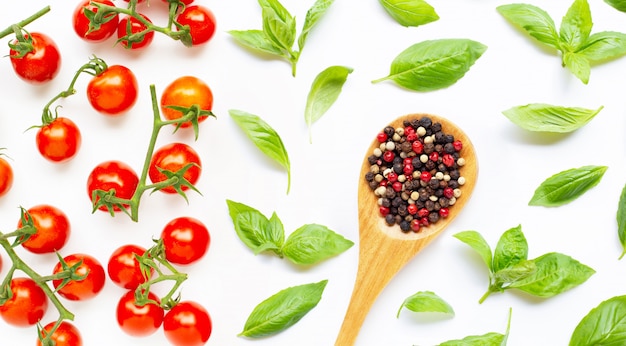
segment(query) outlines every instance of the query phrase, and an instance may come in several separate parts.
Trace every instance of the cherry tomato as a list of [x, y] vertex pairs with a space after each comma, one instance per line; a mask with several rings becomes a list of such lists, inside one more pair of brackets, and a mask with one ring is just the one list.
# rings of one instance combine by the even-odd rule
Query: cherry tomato
[[195, 262], [205, 255], [210, 245], [210, 235], [205, 225], [200, 221], [191, 217], [179, 217], [170, 221], [163, 229], [161, 235], [165, 250], [166, 258], [169, 262], [177, 264], [186, 265]]
[[[159, 171], [159, 168], [172, 172], [176, 172], [190, 163], [195, 165], [190, 167], [184, 172], [183, 177], [193, 185], [198, 181], [201, 171], [201, 162], [197, 153], [193, 148], [186, 144], [177, 142], [168, 144], [156, 150], [152, 157], [149, 168], [149, 176], [152, 183], [157, 183], [166, 180], [167, 176]], [[171, 185], [159, 190], [166, 193], [176, 193], [176, 191]], [[190, 188], [184, 185], [181, 188], [184, 192]]]
[[33, 50], [20, 58], [17, 51], [10, 49], [10, 59], [15, 73], [22, 79], [27, 82], [34, 84], [39, 84], [47, 82], [51, 80], [58, 74], [61, 63], [61, 56], [58, 48], [55, 42], [48, 36], [42, 33], [36, 32], [29, 33], [32, 42]]
[[126, 67], [121, 65], [114, 65], [109, 67], [104, 71], [95, 77], [88, 83], [87, 90], [87, 96], [90, 103], [96, 111], [112, 116], [116, 116], [130, 109], [136, 103], [138, 92], [138, 84], [134, 73]]
[[212, 322], [209, 314], [206, 309], [196, 302], [190, 301], [182, 301], [166, 313], [163, 322], [163, 327], [166, 338], [173, 344], [179, 346], [196, 346], [204, 345], [210, 337], [212, 330]]
[[[65, 213], [59, 209], [50, 205], [43, 204], [32, 207], [26, 211], [32, 218], [34, 226], [38, 231], [21, 244], [28, 251], [39, 254], [46, 253], [51, 253], [60, 250], [66, 243], [69, 237], [71, 229], [69, 220]], [[21, 228], [23, 225], [21, 219], [16, 227]], [[25, 217], [28, 221], [28, 215], [25, 214]]]
[[177, 17], [177, 22], [184, 26], [189, 26], [193, 46], [198, 45], [208, 42], [213, 37], [216, 30], [216, 21], [213, 12], [204, 6], [194, 5], [192, 6], [187, 6]]
[[[82, 261], [75, 273], [78, 275], [87, 275], [83, 280], [73, 280], [68, 283], [57, 291], [60, 295], [69, 300], [77, 301], [90, 299], [94, 297], [103, 289], [105, 282], [105, 273], [104, 269], [98, 260], [91, 255], [83, 254], [72, 254], [63, 258], [69, 268], [70, 267]], [[57, 274], [63, 270], [61, 262], [57, 262], [52, 273]], [[58, 279], [53, 281], [53, 286], [57, 289], [63, 280]]]
[[109, 15], [106, 22], [100, 24], [98, 29], [90, 31], [90, 21], [85, 14], [86, 9], [94, 12], [94, 13], [98, 11], [97, 7], [91, 4], [94, 2], [101, 3], [110, 6], [115, 6], [114, 3], [108, 0], [84, 0], [76, 7], [73, 16], [73, 27], [78, 36], [85, 41], [94, 42], [101, 42], [111, 37], [116, 32], [119, 21], [119, 16], [117, 13]]
[[[118, 42], [125, 48], [135, 50], [145, 48], [152, 43], [154, 36], [154, 31], [148, 29], [148, 26], [136, 18], [130, 16], [126, 16], [121, 19], [118, 25], [117, 32], [117, 36], [120, 41]], [[140, 40], [130, 42], [126, 39], [121, 39], [133, 35], [138, 34], [143, 32], [143, 35]], [[142, 14], [139, 14], [143, 19], [150, 23], [152, 23], [148, 17]]]
[[4, 158], [0, 156], [0, 197], [5, 196], [11, 188], [13, 184], [13, 180], [14, 174], [11, 166]]
[[[144, 336], [151, 335], [159, 329], [163, 321], [164, 315], [164, 310], [158, 305], [151, 303], [140, 306], [136, 305], [135, 290], [128, 290], [122, 297], [118, 303], [116, 311], [117, 321], [122, 330], [126, 333], [132, 336]], [[160, 303], [158, 296], [151, 292], [148, 292], [148, 299]]]
[[[81, 335], [78, 329], [72, 324], [66, 321], [62, 321], [61, 323], [51, 336], [50, 338], [54, 343], [55, 346], [82, 346], [83, 344]], [[50, 333], [50, 332], [56, 323], [56, 320], [46, 325], [41, 333], [42, 337]], [[41, 340], [38, 338], [37, 342], [37, 346], [42, 346]]]
[[24, 277], [20, 277], [11, 279], [10, 288], [13, 296], [0, 306], [0, 316], [9, 324], [19, 327], [28, 327], [34, 325], [39, 322], [46, 312], [48, 305], [48, 298], [42, 288], [32, 279]]
[[[191, 76], [184, 76], [178, 78], [168, 85], [163, 92], [160, 100], [161, 110], [164, 117], [168, 120], [172, 120], [177, 119], [183, 116], [182, 112], [166, 107], [169, 106], [175, 106], [190, 107], [197, 104], [203, 110], [212, 110], [213, 102], [213, 95], [211, 90], [207, 84], [198, 78]], [[184, 128], [192, 126], [192, 122], [188, 121], [181, 124], [180, 128]], [[198, 122], [204, 121], [209, 116], [199, 116]]]
[[[114, 188], [116, 197], [124, 199], [131, 199], [139, 182], [139, 178], [133, 169], [124, 163], [117, 161], [106, 161], [97, 165], [91, 172], [87, 181], [87, 191], [92, 202], [95, 204], [93, 198], [93, 191], [98, 190], [108, 191]], [[100, 210], [107, 211], [108, 209], [104, 205], [99, 207]], [[114, 211], [122, 211], [118, 206], [114, 206]]]
[[135, 256], [142, 256], [146, 250], [142, 247], [130, 244], [119, 247], [113, 252], [109, 259], [107, 267], [107, 271], [110, 278], [115, 284], [123, 288], [134, 290], [141, 284], [146, 281], [139, 264]]
[[54, 121], [39, 128], [36, 137], [37, 148], [42, 156], [52, 162], [64, 162], [69, 160], [75, 156], [80, 147], [82, 138], [80, 131], [74, 122], [67, 118], [61, 117], [57, 117]]

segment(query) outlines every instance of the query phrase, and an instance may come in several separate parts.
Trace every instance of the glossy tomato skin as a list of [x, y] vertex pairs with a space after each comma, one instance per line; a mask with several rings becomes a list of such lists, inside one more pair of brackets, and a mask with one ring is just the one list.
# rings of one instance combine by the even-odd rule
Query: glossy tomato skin
[[[159, 171], [159, 168], [175, 173], [190, 163], [195, 164], [187, 169], [183, 175], [184, 178], [192, 184], [195, 185], [199, 178], [201, 173], [201, 161], [196, 151], [188, 145], [183, 143], [175, 142], [163, 146], [157, 149], [152, 156], [149, 168], [149, 176], [152, 183], [157, 183], [166, 180], [167, 176]], [[166, 193], [176, 193], [176, 191], [171, 185], [159, 190]], [[190, 187], [182, 185], [181, 190], [186, 191]]]
[[[66, 243], [71, 233], [71, 226], [67, 215], [61, 210], [51, 205], [42, 204], [31, 207], [27, 211], [32, 219], [37, 232], [29, 237], [22, 245], [25, 249], [33, 253], [41, 254], [46, 253], [52, 253], [62, 249]], [[23, 225], [20, 219], [17, 226], [20, 229]], [[24, 216], [28, 219], [27, 215]]]
[[41, 155], [49, 161], [59, 163], [68, 161], [76, 155], [80, 147], [82, 141], [82, 137], [79, 128], [74, 122], [67, 118], [63, 117], [58, 117], [50, 123], [39, 128], [36, 137], [36, 145]]
[[125, 66], [119, 65], [114, 65], [108, 67], [105, 71], [91, 79], [87, 87], [87, 96], [90, 103], [95, 110], [104, 114], [112, 116], [117, 116], [129, 110], [135, 104], [138, 94], [138, 85], [137, 80], [133, 72]]
[[194, 5], [188, 6], [177, 16], [178, 23], [184, 26], [189, 26], [190, 33], [192, 40], [192, 45], [196, 46], [207, 42], [214, 36], [216, 29], [216, 21], [213, 12], [204, 6]]
[[[127, 16], [120, 19], [118, 26], [117, 33], [118, 40], [124, 37], [143, 32], [149, 28], [146, 25], [134, 17]], [[147, 31], [144, 35], [142, 40], [137, 42], [130, 42], [127, 40], [120, 40], [119, 43], [125, 48], [135, 50], [145, 48], [151, 44], [153, 40], [154, 36], [154, 31]], [[152, 23], [150, 19], [146, 16], [142, 14], [139, 14], [142, 18], [146, 20], [147, 22]]]
[[41, 287], [39, 287], [35, 281], [29, 278], [23, 277], [12, 278], [10, 285], [12, 293], [12, 298], [8, 300], [2, 305], [0, 305], [0, 315], [4, 320], [8, 324], [19, 327], [29, 327], [34, 325], [39, 322], [44, 315], [48, 307], [48, 298]]
[[19, 53], [10, 48], [10, 57], [11, 63], [16, 74], [24, 81], [34, 84], [41, 84], [52, 80], [59, 73], [61, 62], [61, 57], [59, 49], [54, 41], [48, 36], [42, 33], [36, 32], [32, 32], [29, 34], [32, 39], [33, 50], [19, 59]]
[[[162, 324], [164, 316], [164, 310], [160, 306], [151, 303], [140, 306], [136, 304], [135, 294], [135, 290], [128, 290], [122, 297], [118, 303], [116, 311], [117, 322], [120, 327], [126, 334], [137, 337], [150, 335], [156, 332]], [[148, 292], [148, 299], [156, 302], [160, 302], [159, 298], [153, 292]]]
[[[160, 103], [161, 111], [164, 117], [168, 120], [172, 120], [177, 119], [183, 116], [182, 112], [168, 108], [167, 106], [175, 106], [190, 107], [196, 103], [202, 110], [212, 110], [213, 102], [213, 95], [209, 86], [203, 81], [196, 77], [190, 76], [182, 76], [175, 80], [166, 87], [161, 96]], [[180, 127], [185, 128], [192, 126], [192, 122], [183, 122]], [[206, 120], [207, 116], [202, 116], [198, 118], [198, 123]]]
[[203, 345], [209, 340], [212, 330], [212, 321], [210, 316], [206, 309], [196, 302], [190, 301], [181, 301], [164, 315], [163, 328], [165, 336], [173, 345], [182, 346], [198, 346]]
[[146, 281], [146, 278], [144, 277], [139, 264], [135, 256], [141, 257], [145, 253], [146, 249], [140, 246], [131, 244], [121, 246], [114, 251], [110, 257], [107, 266], [107, 272], [111, 280], [117, 285], [125, 289], [133, 290]]
[[1, 197], [7, 194], [13, 185], [14, 177], [13, 169], [6, 159], [0, 156], [0, 197]]
[[186, 265], [194, 263], [204, 256], [210, 245], [210, 235], [208, 230], [202, 222], [194, 218], [185, 216], [176, 218], [172, 220], [166, 225], [162, 231], [161, 236], [165, 250], [166, 258], [171, 263], [182, 265]]
[[[55, 346], [82, 346], [83, 344], [82, 337], [79, 330], [72, 324], [64, 320], [54, 332], [50, 338], [54, 343]], [[54, 326], [56, 321], [49, 323], [44, 327], [41, 336], [48, 335]], [[37, 346], [42, 346], [41, 340], [38, 337], [37, 342]]]
[[[114, 188], [117, 197], [125, 199], [131, 199], [139, 182], [139, 178], [133, 169], [123, 162], [112, 160], [114, 161], [106, 161], [99, 164], [92, 170], [87, 180], [87, 191], [90, 198], [94, 204], [93, 195], [93, 191], [98, 190], [108, 191]], [[100, 206], [99, 210], [107, 211], [106, 206]], [[113, 211], [122, 211], [119, 207], [115, 206]]]
[[[79, 275], [88, 275], [82, 280], [71, 281], [57, 291], [64, 298], [75, 301], [82, 300], [87, 300], [93, 298], [103, 289], [105, 282], [105, 270], [97, 259], [91, 255], [78, 253], [66, 256], [64, 260], [67, 264], [70, 267], [82, 261], [75, 273]], [[58, 261], [53, 270], [53, 275], [63, 271], [62, 264]], [[63, 280], [52, 280], [53, 286], [57, 289]]]
[[82, 39], [89, 42], [101, 42], [106, 40], [112, 36], [116, 32], [119, 21], [119, 15], [115, 14], [106, 22], [101, 24], [99, 29], [89, 32], [90, 21], [85, 14], [85, 10], [86, 8], [97, 13], [97, 7], [90, 4], [93, 2], [101, 3], [110, 6], [115, 6], [113, 2], [108, 0], [83, 0], [75, 9], [72, 17], [73, 21], [73, 28], [77, 35]]

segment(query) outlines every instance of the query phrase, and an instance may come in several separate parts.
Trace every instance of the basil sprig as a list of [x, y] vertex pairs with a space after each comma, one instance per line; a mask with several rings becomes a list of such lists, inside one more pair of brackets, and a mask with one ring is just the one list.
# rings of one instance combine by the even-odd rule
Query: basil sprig
[[354, 243], [324, 226], [317, 224], [306, 224], [291, 233], [286, 240], [283, 224], [275, 212], [268, 218], [256, 209], [239, 202], [227, 200], [230, 215], [237, 234], [241, 241], [256, 254], [266, 251], [270, 251], [281, 257], [285, 257], [292, 262], [299, 265], [313, 265], [344, 252], [355, 244]]
[[503, 292], [508, 289], [515, 288], [537, 297], [548, 298], [569, 290], [585, 282], [589, 277], [595, 273], [593, 269], [566, 255], [554, 252], [548, 253], [533, 259], [528, 260], [528, 245], [520, 225], [503, 232], [492, 254], [490, 247], [481, 234], [475, 231], [463, 231], [453, 236], [468, 245], [478, 253], [486, 263], [489, 270], [489, 284], [487, 292], [480, 298], [479, 303], [483, 302], [489, 295], [495, 292]]
[[266, 155], [278, 163], [286, 170], [288, 178], [287, 195], [290, 191], [291, 179], [291, 173], [290, 162], [287, 151], [280, 136], [273, 128], [257, 115], [252, 114], [239, 110], [229, 110], [230, 115], [240, 128], [244, 131], [248, 138], [252, 140], [256, 147], [262, 151]]
[[321, 299], [324, 290], [327, 284], [327, 279], [319, 282], [290, 287], [280, 291], [263, 301], [254, 308], [245, 323], [243, 330], [239, 335], [251, 338], [257, 338], [272, 335], [281, 332], [297, 323], [299, 321], [318, 304]]
[[618, 32], [607, 31], [591, 34], [593, 24], [590, 9], [587, 0], [575, 0], [563, 18], [558, 32], [554, 22], [547, 12], [538, 7], [532, 5], [519, 3], [499, 6], [496, 10], [510, 22], [526, 31], [529, 35], [542, 44], [560, 53], [562, 64], [566, 68], [585, 84], [589, 82], [591, 63], [598, 63], [619, 57], [626, 54], [626, 34]]
[[416, 91], [431, 91], [449, 87], [461, 79], [480, 56], [486, 51], [487, 47], [481, 43], [467, 39], [440, 39], [424, 41], [413, 45], [403, 51], [392, 61], [389, 75], [371, 82], [377, 83], [387, 80], [391, 80], [403, 87]]
[[626, 0], [604, 0], [605, 2], [614, 8], [622, 12], [626, 12]]
[[424, 0], [379, 0], [386, 12], [399, 24], [406, 27], [415, 27], [433, 22], [439, 19], [439, 17], [434, 8]]
[[502, 112], [509, 120], [518, 126], [528, 131], [560, 133], [568, 133], [576, 130], [582, 127], [594, 118], [603, 108], [603, 106], [595, 110], [576, 107], [565, 107], [539, 103], [535, 103], [511, 108]]
[[442, 343], [437, 346], [506, 346], [510, 330], [511, 319], [512, 309], [509, 309], [509, 312], [506, 330], [504, 334], [492, 332], [481, 335], [476, 335], [468, 336], [462, 339], [456, 340], [450, 340]]
[[602, 302], [596, 307], [591, 310], [579, 323], [576, 327], [570, 339], [569, 346], [613, 345], [626, 345], [626, 325], [624, 322], [626, 319], [626, 296], [617, 296]]
[[307, 99], [304, 117], [309, 130], [309, 139], [312, 143], [312, 137], [311, 130], [312, 124], [321, 118], [335, 102], [340, 94], [349, 74], [354, 70], [352, 68], [343, 66], [330, 66], [318, 74], [312, 84]]
[[454, 316], [454, 309], [444, 300], [433, 292], [429, 291], [420, 291], [406, 298], [398, 310], [396, 317], [398, 318], [403, 308], [406, 308], [411, 311], [416, 312], [436, 312]]
[[589, 165], [583, 167], [568, 169], [553, 175], [542, 182], [536, 189], [528, 205], [533, 206], [555, 207], [569, 203], [576, 199], [599, 183], [608, 168], [607, 166], [599, 166]]
[[[232, 30], [228, 32], [235, 40], [246, 47], [272, 55], [281, 57], [289, 61], [292, 67], [292, 74], [295, 78], [296, 72], [296, 66], [306, 42], [309, 33], [332, 4], [335, 0], [317, 0], [314, 4], [307, 12], [303, 26], [300, 35], [297, 37], [296, 26], [296, 18], [277, 0], [257, 0], [262, 9], [262, 30]], [[296, 36], [298, 49], [294, 49], [293, 46], [296, 41]]]

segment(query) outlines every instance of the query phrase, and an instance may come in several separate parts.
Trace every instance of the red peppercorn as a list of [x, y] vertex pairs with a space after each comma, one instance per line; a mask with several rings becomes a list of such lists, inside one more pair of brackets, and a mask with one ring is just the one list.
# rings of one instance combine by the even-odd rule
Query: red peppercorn
[[397, 181], [392, 184], [392, 188], [397, 192], [401, 192], [403, 188], [403, 184]]
[[439, 157], [439, 153], [435, 151], [433, 152], [429, 155], [429, 159], [434, 162], [436, 163], [438, 161]]
[[463, 147], [462, 142], [459, 140], [455, 140], [453, 143], [454, 148], [456, 151], [460, 151]]
[[420, 208], [417, 213], [418, 217], [423, 218], [423, 217], [427, 217], [430, 212], [425, 208]]
[[449, 199], [453, 197], [454, 197], [454, 190], [450, 187], [446, 187], [445, 189], [444, 187], [443, 193], [444, 197], [445, 197]]
[[421, 226], [420, 224], [420, 220], [418, 219], [413, 219], [410, 224], [411, 229], [415, 232], [418, 232]]
[[379, 186], [385, 186], [385, 188], [388, 184], [388, 181], [386, 180], [382, 180], [379, 184]]
[[442, 158], [442, 160], [443, 164], [447, 167], [452, 167], [455, 163], [454, 157], [450, 154], [444, 154]]
[[387, 176], [387, 180], [392, 183], [396, 182], [398, 179], [398, 175], [394, 172], [389, 172]]
[[429, 182], [431, 180], [432, 176], [430, 172], [426, 171], [425, 171], [421, 173], [420, 178], [421, 180], [425, 182]]
[[404, 131], [405, 135], [413, 134], [415, 133], [415, 129], [411, 126], [408, 126], [404, 128]]
[[390, 210], [388, 207], [381, 206], [379, 209], [380, 214], [383, 216], [385, 216], [389, 214]]
[[428, 217], [424, 217], [420, 219], [419, 220], [420, 225], [424, 227], [428, 227], [430, 223]]
[[392, 151], [385, 151], [383, 155], [383, 160], [387, 162], [392, 162], [394, 160], [395, 156], [394, 152]]
[[412, 160], [414, 160], [410, 157], [408, 157], [403, 160], [403, 165], [412, 165]]
[[418, 212], [418, 209], [416, 205], [414, 204], [410, 204], [407, 206], [407, 210], [409, 214], [414, 215]]
[[448, 217], [449, 213], [449, 209], [447, 208], [440, 208], [438, 214], [439, 212], [440, 217], [444, 218]]
[[415, 153], [419, 154], [423, 153], [423, 149], [424, 149], [423, 143], [418, 140], [416, 140], [412, 142], [412, 149]]
[[382, 143], [387, 141], [388, 137], [386, 133], [382, 132], [381, 132], [377, 135], [377, 139], [379, 143]]
[[414, 170], [414, 168], [412, 164], [407, 164], [409, 165], [404, 165], [403, 170], [404, 175], [408, 177], [409, 176], [411, 176]]
[[410, 142], [412, 142], [418, 139], [418, 138], [417, 134], [413, 133], [406, 135], [406, 140]]

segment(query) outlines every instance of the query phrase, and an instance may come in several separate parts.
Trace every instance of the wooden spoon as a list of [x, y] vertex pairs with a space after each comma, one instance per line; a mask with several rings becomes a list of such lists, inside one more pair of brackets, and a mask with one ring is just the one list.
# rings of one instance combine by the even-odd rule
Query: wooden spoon
[[442, 132], [453, 135], [455, 139], [461, 140], [463, 145], [460, 155], [465, 159], [466, 163], [460, 170], [461, 176], [465, 177], [466, 182], [461, 188], [462, 194], [457, 200], [455, 204], [449, 207], [449, 216], [421, 229], [418, 233], [413, 232], [403, 233], [397, 225], [389, 227], [378, 211], [377, 197], [367, 183], [363, 176], [371, 169], [367, 159], [375, 148], [379, 146], [379, 142], [375, 138], [367, 151], [366, 158], [362, 165], [358, 188], [358, 208], [360, 235], [358, 272], [351, 299], [343, 323], [334, 346], [350, 346], [354, 345], [361, 327], [371, 307], [382, 290], [401, 268], [445, 229], [460, 212], [470, 197], [474, 188], [477, 177], [478, 168], [474, 147], [464, 132], [451, 122], [443, 118], [428, 114], [409, 114], [398, 118], [388, 125], [397, 128], [403, 126], [403, 121], [422, 118], [426, 116], [432, 119], [433, 123], [438, 122], [442, 124]]

